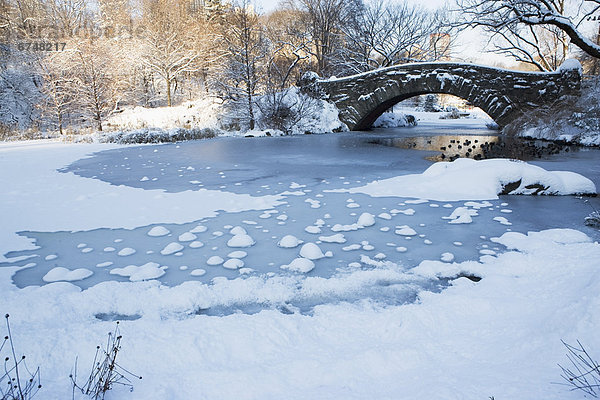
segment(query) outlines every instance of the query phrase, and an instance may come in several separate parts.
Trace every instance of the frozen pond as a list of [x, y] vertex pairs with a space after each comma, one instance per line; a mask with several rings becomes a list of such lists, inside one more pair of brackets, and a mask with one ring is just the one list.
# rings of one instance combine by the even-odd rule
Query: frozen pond
[[[363, 271], [365, 275], [357, 287], [325, 296], [300, 296], [287, 306], [307, 309], [316, 304], [340, 300], [357, 301], [366, 297], [392, 304], [412, 301], [420, 290], [439, 290], [444, 283], [428, 281], [410, 275], [410, 269], [424, 260], [464, 261], [493, 256], [504, 249], [489, 239], [510, 230], [522, 232], [552, 228], [575, 228], [599, 240], [599, 231], [583, 226], [583, 219], [592, 210], [584, 200], [573, 196], [557, 197], [502, 196], [499, 200], [474, 202], [444, 202], [332, 192], [399, 175], [423, 172], [449, 143], [484, 142], [497, 133], [469, 125], [438, 126], [425, 123], [417, 127], [312, 136], [249, 138], [224, 138], [175, 144], [132, 146], [105, 151], [77, 161], [61, 171], [120, 185], [173, 192], [209, 189], [254, 195], [281, 195], [281, 204], [270, 210], [227, 213], [184, 224], [149, 225], [135, 229], [100, 229], [78, 232], [20, 232], [38, 245], [36, 250], [8, 253], [8, 257], [20, 260], [0, 266], [28, 266], [13, 275], [15, 285], [22, 287], [66, 280], [85, 289], [107, 280], [120, 281], [156, 279], [169, 286], [192, 280], [209, 284], [239, 277], [287, 278], [295, 279], [299, 276], [337, 278]], [[540, 154], [531, 162], [548, 170], [567, 170], [577, 172], [591, 179], [600, 187], [599, 149], [570, 149], [557, 155]], [[472, 222], [464, 224], [451, 223], [449, 216], [460, 206], [473, 212]], [[315, 267], [292, 263], [301, 252], [313, 262]], [[262, 308], [259, 302], [238, 307], [243, 311], [251, 312]], [[368, 277], [368, 272], [387, 270], [387, 279]], [[65, 277], [59, 267], [78, 272]], [[412, 142], [431, 145], [398, 146]], [[229, 312], [225, 310], [211, 310], [216, 314]], [[302, 275], [298, 269], [312, 269]], [[598, 200], [589, 200], [598, 208]]]

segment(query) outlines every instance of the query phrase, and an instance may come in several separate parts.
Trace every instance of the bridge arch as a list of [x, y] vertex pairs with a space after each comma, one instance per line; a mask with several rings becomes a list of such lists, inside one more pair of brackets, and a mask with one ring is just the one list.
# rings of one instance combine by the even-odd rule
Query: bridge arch
[[555, 72], [530, 72], [514, 71], [470, 64], [452, 63], [415, 63], [395, 66], [346, 77], [323, 80], [314, 75], [306, 75], [300, 82], [301, 89], [316, 96], [326, 99], [337, 105], [340, 120], [346, 124], [350, 130], [367, 130], [383, 112], [400, 101], [422, 94], [450, 94], [461, 98], [482, 109], [502, 127], [523, 113], [541, 106], [551, 105], [564, 95], [575, 95], [579, 93], [581, 82], [581, 71], [579, 63], [573, 60], [569, 60]]

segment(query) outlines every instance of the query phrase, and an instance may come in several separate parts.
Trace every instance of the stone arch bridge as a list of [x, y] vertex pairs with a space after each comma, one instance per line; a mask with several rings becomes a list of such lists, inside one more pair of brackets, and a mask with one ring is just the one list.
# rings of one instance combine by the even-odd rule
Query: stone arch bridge
[[299, 82], [301, 90], [314, 96], [332, 101], [339, 110], [340, 120], [346, 124], [350, 130], [362, 130], [370, 128], [372, 123], [386, 110], [400, 101], [422, 94], [437, 93], [454, 95], [464, 99], [483, 110], [500, 125], [504, 126], [523, 113], [541, 106], [549, 106], [560, 100], [563, 95], [578, 95], [581, 84], [581, 71], [579, 63], [573, 60], [569, 60], [554, 72], [528, 72], [514, 71], [470, 64], [452, 63], [414, 63], [395, 66], [346, 77], [323, 80], [313, 73], [307, 73]]

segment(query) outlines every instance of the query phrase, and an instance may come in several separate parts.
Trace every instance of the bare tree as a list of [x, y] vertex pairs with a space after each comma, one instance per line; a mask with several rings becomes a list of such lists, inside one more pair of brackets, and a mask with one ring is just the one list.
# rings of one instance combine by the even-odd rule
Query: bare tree
[[267, 55], [267, 40], [265, 36], [264, 28], [260, 22], [259, 16], [248, 1], [244, 0], [240, 3], [233, 5], [227, 14], [221, 37], [222, 44], [225, 54], [223, 66], [218, 75], [215, 85], [220, 96], [242, 115], [242, 120], [248, 125], [249, 129], [254, 129], [256, 123], [255, 108], [255, 97], [259, 89]]
[[47, 11], [47, 17], [49, 26], [55, 27], [58, 31], [60, 36], [72, 37], [79, 33], [89, 22], [89, 16], [86, 9], [87, 4], [87, 0], [46, 0], [42, 2], [46, 5]]
[[[583, 21], [591, 15], [600, 11], [600, 0], [579, 0], [572, 13], [567, 13], [565, 0], [456, 0], [461, 14], [463, 26], [480, 27], [492, 35], [503, 39], [504, 43], [499, 46], [498, 51], [510, 54], [523, 61], [535, 64], [539, 69], [546, 69], [546, 64], [550, 65], [547, 58], [548, 43], [559, 41], [556, 51], [558, 58], [563, 58], [568, 46], [567, 37], [574, 44], [593, 57], [600, 58], [600, 45], [586, 36], [580, 28]], [[550, 41], [544, 40], [547, 35], [551, 36]]]
[[335, 71], [333, 59], [340, 54], [339, 53], [343, 46], [343, 31], [346, 26], [351, 23], [354, 17], [361, 12], [363, 5], [362, 0], [289, 0], [288, 4], [293, 8], [304, 12], [304, 21], [311, 36], [313, 45], [312, 53], [316, 60], [316, 72], [320, 75], [328, 75]]
[[355, 17], [352, 24], [345, 29], [345, 50], [341, 61], [350, 72], [362, 72], [373, 69], [391, 66], [400, 63], [415, 61], [449, 59], [450, 45], [453, 41], [453, 28], [445, 21], [446, 10], [430, 11], [418, 6], [411, 5], [406, 2], [397, 3], [383, 0], [366, 4], [362, 12]]

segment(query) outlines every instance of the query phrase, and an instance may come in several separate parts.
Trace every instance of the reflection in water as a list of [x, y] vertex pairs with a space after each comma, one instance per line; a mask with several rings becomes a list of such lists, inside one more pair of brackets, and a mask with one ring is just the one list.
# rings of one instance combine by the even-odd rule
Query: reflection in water
[[452, 161], [458, 158], [472, 158], [476, 160], [494, 158], [507, 158], [523, 160], [530, 160], [549, 155], [558, 154], [575, 150], [577, 146], [572, 146], [551, 142], [498, 135], [443, 135], [441, 136], [430, 136], [408, 137], [373, 139], [370, 143], [405, 149], [437, 151], [442, 153], [426, 158], [432, 161]]

